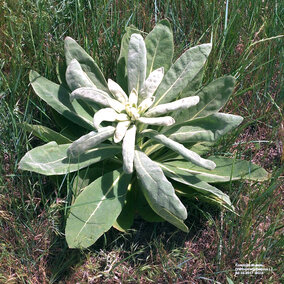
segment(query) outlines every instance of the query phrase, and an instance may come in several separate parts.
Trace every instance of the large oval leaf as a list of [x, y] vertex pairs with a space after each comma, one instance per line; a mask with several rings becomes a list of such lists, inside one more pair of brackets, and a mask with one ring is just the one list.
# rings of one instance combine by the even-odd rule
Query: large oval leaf
[[187, 85], [183, 90], [180, 95], [180, 98], [189, 97], [194, 95], [200, 88], [202, 84], [202, 82], [204, 71], [204, 65], [191, 81], [189, 81]]
[[190, 108], [190, 110], [183, 110], [174, 115], [177, 124], [179, 123], [183, 123], [187, 121], [202, 117], [205, 117], [218, 112], [225, 105], [232, 93], [234, 88], [235, 82], [235, 78], [231, 76], [226, 76], [217, 79], [206, 86], [198, 92], [194, 94], [199, 96], [200, 100], [198, 104]]
[[111, 228], [122, 210], [124, 204], [128, 186], [132, 175], [126, 175], [121, 169], [108, 173], [99, 178], [83, 189], [82, 193], [77, 198], [71, 208], [69, 216], [67, 220], [65, 232], [68, 245], [71, 248], [86, 248], [95, 243], [98, 238]]
[[120, 231], [124, 232], [131, 228], [132, 225], [134, 221], [135, 215], [135, 210], [137, 206], [136, 193], [137, 189], [136, 188], [137, 184], [136, 179], [135, 180], [130, 182], [129, 184], [127, 193], [125, 203], [122, 210], [120, 214], [116, 220], [113, 225], [113, 227]]
[[93, 59], [75, 40], [70, 37], [65, 37], [64, 47], [66, 60], [66, 64], [69, 65], [73, 59], [76, 59], [80, 64], [83, 70], [95, 85], [98, 88], [107, 92], [109, 92], [107, 85], [107, 83], [101, 71], [98, 66]]
[[195, 175], [199, 179], [206, 182], [211, 183], [219, 183], [232, 181], [241, 179], [245, 179], [257, 181], [262, 181], [268, 179], [268, 173], [262, 168], [248, 161], [236, 159], [220, 157], [209, 157], [208, 159], [212, 161], [216, 164], [216, 168], [213, 170], [207, 170], [203, 168], [197, 166], [192, 163], [185, 161], [177, 161], [165, 162], [164, 165], [175, 171], [177, 173], [183, 175], [187, 175], [187, 173], [191, 175]]
[[[230, 200], [229, 196], [217, 188], [211, 185], [206, 182], [201, 180], [195, 175], [188, 173], [184, 174], [182, 173], [177, 169], [173, 167], [168, 167], [168, 165], [163, 164], [159, 164], [164, 172], [166, 176], [178, 182], [189, 186], [193, 188], [200, 193], [204, 195], [204, 196], [213, 200], [220, 205], [231, 210], [235, 209], [234, 208]], [[185, 192], [191, 193], [190, 192], [190, 188], [188, 188]]]
[[216, 141], [222, 136], [238, 126], [242, 122], [243, 118], [240, 116], [223, 113], [217, 113], [206, 117], [193, 120], [183, 124], [175, 125], [169, 130], [164, 133], [171, 139], [180, 143], [198, 142], [202, 142], [206, 141], [211, 142]]
[[162, 20], [155, 26], [153, 30], [149, 33], [145, 39], [145, 41], [147, 52], [147, 77], [153, 71], [161, 67], [164, 67], [164, 72], [166, 73], [170, 67], [172, 63], [172, 59], [174, 50], [173, 36], [170, 24], [168, 20]]
[[134, 163], [138, 178], [140, 183], [144, 194], [149, 204], [153, 210], [167, 221], [174, 225], [182, 230], [187, 231], [187, 228], [182, 221], [187, 218], [187, 213], [186, 209], [176, 195], [173, 188], [171, 184], [166, 178], [163, 173], [160, 167], [154, 162], [144, 153], [138, 150], [135, 150], [135, 154]]
[[187, 86], [188, 82], [194, 78], [204, 65], [211, 50], [211, 44], [203, 44], [189, 49], [182, 54], [171, 67], [164, 77], [156, 92], [156, 98], [155, 102], [152, 107], [153, 107], [159, 104], [166, 103], [170, 102], [176, 99], [180, 92]]
[[81, 155], [77, 158], [71, 158], [67, 157], [67, 149], [72, 144], [67, 144], [59, 145], [55, 142], [50, 142], [50, 143], [34, 148], [24, 155], [19, 164], [19, 169], [24, 170], [32, 171], [38, 173], [46, 175], [59, 175], [68, 173], [73, 172], [86, 167], [90, 165], [103, 160], [111, 157], [115, 155], [121, 151], [121, 147], [119, 146], [101, 144], [101, 145]]
[[36, 94], [48, 104], [56, 111], [75, 123], [88, 129], [95, 129], [92, 125], [92, 117], [79, 103], [75, 101], [72, 104], [69, 99], [69, 93], [66, 89], [59, 85], [45, 78], [39, 74], [35, 71], [31, 70], [29, 76], [30, 81], [33, 88]]

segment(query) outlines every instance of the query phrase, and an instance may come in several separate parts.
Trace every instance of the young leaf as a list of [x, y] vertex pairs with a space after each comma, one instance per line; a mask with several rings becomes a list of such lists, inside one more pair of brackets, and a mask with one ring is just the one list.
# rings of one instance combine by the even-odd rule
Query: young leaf
[[69, 98], [69, 92], [61, 86], [54, 83], [45, 78], [40, 75], [35, 71], [30, 71], [29, 77], [32, 86], [36, 94], [48, 104], [55, 110], [70, 120], [81, 126], [91, 130], [93, 129], [92, 121], [92, 117], [86, 112], [78, 102], [73, 102], [71, 105]]
[[73, 142], [67, 150], [67, 156], [73, 158], [77, 157], [83, 154], [87, 151], [94, 148], [96, 146], [100, 144], [109, 138], [114, 134], [115, 130], [115, 128], [111, 126], [107, 126], [109, 127], [100, 128], [97, 132], [93, 131], [83, 136], [82, 136], [77, 140]]
[[145, 117], [141, 117], [137, 119], [140, 122], [144, 124], [154, 125], [169, 126], [175, 123], [175, 121], [172, 117], [168, 116], [164, 116], [166, 117], [155, 117], [151, 118]]
[[178, 153], [184, 158], [189, 161], [197, 165], [205, 168], [211, 170], [215, 168], [215, 163], [210, 160], [208, 160], [204, 159], [194, 152], [189, 150], [183, 146], [183, 145], [168, 138], [166, 136], [155, 131], [150, 129], [145, 129], [141, 134], [145, 136], [153, 139], [169, 148]]
[[170, 24], [167, 20], [163, 20], [158, 23], [150, 33], [146, 36], [145, 41], [146, 46], [147, 50], [147, 76], [154, 70], [163, 66], [166, 73], [170, 67], [172, 63], [172, 59], [174, 50], [173, 36]]
[[106, 121], [111, 121], [109, 122], [118, 121], [124, 121], [128, 120], [128, 118], [127, 114], [123, 113], [118, 113], [112, 108], [103, 108], [96, 112], [94, 116], [93, 122], [96, 129], [99, 129], [100, 127], [101, 122]]
[[95, 87], [94, 83], [92, 82], [86, 73], [82, 70], [81, 66], [77, 60], [75, 59], [73, 59], [69, 64], [66, 70], [66, 81], [71, 91], [81, 87]]
[[262, 168], [252, 163], [247, 161], [229, 158], [219, 157], [209, 157], [209, 160], [213, 161], [216, 165], [216, 168], [213, 170], [207, 170], [201, 167], [196, 166], [192, 163], [185, 161], [175, 161], [165, 162], [162, 164], [173, 170], [177, 173], [183, 175], [188, 175], [186, 174], [195, 175], [199, 179], [206, 182], [211, 183], [219, 183], [232, 181], [242, 179], [246, 179], [256, 181], [263, 181], [268, 179], [269, 177], [268, 173]]
[[117, 100], [123, 104], [125, 104], [128, 100], [128, 98], [126, 94], [123, 89], [122, 89], [120, 85], [117, 84], [117, 83], [110, 79], [108, 79], [108, 87], [112, 94], [115, 98]]
[[154, 162], [144, 153], [138, 150], [135, 150], [134, 165], [144, 194], [149, 204], [153, 210], [167, 221], [171, 223], [181, 229], [187, 232], [187, 228], [182, 221], [187, 218], [187, 213], [186, 209], [178, 198], [175, 194], [174, 189], [171, 184], [166, 178], [163, 173], [160, 167]]
[[216, 141], [222, 136], [228, 132], [235, 128], [242, 122], [243, 118], [240, 116], [223, 113], [216, 113], [206, 117], [200, 118], [177, 125], [175, 125], [168, 130], [164, 134], [171, 139], [180, 143], [199, 142], [207, 141], [210, 142]]
[[197, 96], [192, 96], [190, 97], [181, 99], [170, 103], [162, 104], [159, 105], [152, 108], [145, 113], [146, 118], [147, 117], [158, 116], [163, 115], [170, 112], [177, 111], [184, 109], [187, 109], [198, 104], [199, 100], [199, 97]]
[[145, 44], [143, 38], [140, 34], [132, 34], [130, 40], [129, 44], [128, 57], [127, 67], [128, 81], [128, 91], [129, 93], [134, 89], [138, 91], [139, 93], [141, 88], [144, 83], [146, 75], [146, 49]]
[[143, 100], [143, 99], [150, 98], [152, 97], [160, 84], [164, 76], [164, 68], [162, 67], [158, 69], [157, 69], [150, 73], [150, 74], [146, 80], [145, 81], [143, 85], [140, 93], [139, 102]]
[[93, 164], [108, 158], [112, 157], [121, 151], [121, 147], [113, 145], [106, 145], [102, 144], [95, 148], [81, 155], [77, 158], [71, 158], [67, 157], [67, 149], [72, 144], [67, 144], [59, 145], [55, 142], [51, 142], [49, 143], [35, 148], [26, 153], [19, 163], [19, 169], [24, 170], [35, 172], [40, 174], [49, 175], [60, 175], [70, 173], [86, 167]]
[[75, 99], [80, 99], [93, 102], [93, 103], [98, 104], [105, 107], [110, 107], [114, 109], [118, 112], [120, 112], [125, 109], [124, 105], [122, 104], [118, 101], [112, 98], [105, 92], [101, 90], [97, 89], [93, 87], [82, 87], [73, 91], [70, 95], [70, 100], [72, 101]]
[[121, 121], [123, 122], [118, 122], [116, 128], [114, 136], [114, 141], [115, 143], [119, 143], [124, 137], [129, 126], [130, 126], [131, 122], [129, 121]]
[[117, 170], [106, 174], [96, 180], [85, 188], [77, 198], [75, 202], [71, 207], [70, 214], [67, 220], [65, 232], [66, 238], [69, 248], [86, 248], [95, 243], [97, 239], [110, 229], [121, 212], [122, 208], [124, 204], [128, 186], [130, 181], [131, 175], [127, 175], [120, 170]]
[[65, 39], [64, 46], [66, 61], [67, 66], [70, 64], [73, 59], [76, 59], [80, 64], [83, 70], [91, 80], [97, 88], [98, 88], [105, 91], [105, 92], [109, 92], [106, 81], [101, 71], [98, 66], [93, 59], [75, 40], [70, 37], [66, 37]]
[[193, 79], [203, 66], [204, 65], [211, 50], [211, 44], [204, 44], [191, 48], [184, 52], [171, 67], [164, 77], [156, 92], [156, 98], [155, 102], [153, 106], [170, 102], [176, 99], [179, 92], [181, 92], [187, 85], [189, 81]]
[[136, 127], [135, 125], [132, 125], [126, 132], [125, 136], [123, 140], [122, 146], [123, 164], [123, 169], [125, 173], [129, 174], [133, 172], [134, 151], [135, 147]]

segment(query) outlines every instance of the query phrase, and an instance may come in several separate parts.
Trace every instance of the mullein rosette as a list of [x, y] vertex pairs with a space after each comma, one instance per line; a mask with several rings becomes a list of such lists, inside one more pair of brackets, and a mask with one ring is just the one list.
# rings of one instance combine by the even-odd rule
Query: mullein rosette
[[36, 93], [56, 110], [55, 117], [64, 130], [59, 133], [41, 125], [22, 124], [25, 128], [48, 143], [31, 150], [20, 161], [19, 169], [28, 170], [47, 175], [60, 175], [75, 172], [73, 184], [74, 197], [67, 221], [65, 233], [69, 247], [88, 247], [113, 226], [122, 231], [130, 228], [136, 213], [149, 221], [167, 221], [184, 231], [189, 231], [183, 221], [187, 218], [187, 211], [178, 196], [197, 199], [220, 205], [230, 210], [235, 211], [228, 196], [211, 184], [231, 181], [243, 178], [254, 180], [265, 180], [268, 174], [264, 169], [245, 161], [215, 156], [207, 159], [201, 157], [217, 139], [240, 124], [243, 117], [219, 112], [229, 98], [233, 90], [235, 80], [230, 75], [220, 78], [201, 88], [201, 83], [203, 68], [211, 49], [211, 44], [204, 44], [188, 49], [172, 65], [173, 49], [173, 36], [169, 22], [163, 19], [144, 39], [135, 27], [128, 27], [122, 41], [117, 72], [117, 82], [110, 79], [106, 81], [95, 61], [69, 36], [65, 40], [66, 71], [59, 73], [60, 86], [51, 82], [34, 71], [30, 72], [30, 81]]

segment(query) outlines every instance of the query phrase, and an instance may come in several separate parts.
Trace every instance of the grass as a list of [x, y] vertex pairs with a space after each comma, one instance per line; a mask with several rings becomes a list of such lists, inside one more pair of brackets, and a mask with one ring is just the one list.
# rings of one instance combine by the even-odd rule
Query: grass
[[[283, 4], [279, 1], [258, 0], [254, 1], [161, 1], [150, 1], [84, 1], [78, 0], [52, 1], [21, 1], [3, 0], [0, 9], [0, 151], [1, 170], [0, 183], [0, 241], [1, 249], [0, 282], [7, 283], [102, 283], [119, 283], [123, 282], [138, 283], [212, 283], [216, 281], [227, 283], [227, 276], [235, 283], [280, 283], [283, 269], [281, 250], [283, 246], [282, 230], [283, 180], [283, 163], [280, 159], [283, 143], [281, 124], [283, 120], [283, 16]], [[255, 184], [243, 182], [226, 185], [224, 189], [231, 197], [239, 215], [223, 212], [196, 202], [188, 203], [190, 234], [185, 234], [166, 224], [149, 224], [137, 219], [133, 230], [122, 235], [112, 230], [99, 240], [97, 244], [85, 251], [68, 250], [64, 238], [64, 212], [68, 200], [65, 185], [42, 176], [16, 170], [18, 163], [25, 152], [42, 142], [23, 131], [19, 122], [40, 123], [55, 128], [49, 108], [33, 94], [28, 81], [28, 71], [32, 68], [51, 80], [56, 81], [56, 62], [62, 58], [64, 37], [68, 35], [76, 39], [95, 59], [107, 78], [116, 78], [116, 62], [125, 25], [132, 24], [148, 33], [155, 24], [155, 9], [157, 19], [168, 18], [172, 24], [175, 38], [176, 57], [188, 47], [213, 40], [214, 46], [207, 67], [204, 83], [225, 74], [233, 74], [237, 79], [237, 86], [234, 94], [224, 111], [244, 116], [244, 122], [240, 128], [223, 138], [212, 151], [253, 161], [267, 169], [272, 175], [268, 182]], [[273, 268], [273, 272], [260, 276], [234, 275], [235, 263], [260, 263]]]

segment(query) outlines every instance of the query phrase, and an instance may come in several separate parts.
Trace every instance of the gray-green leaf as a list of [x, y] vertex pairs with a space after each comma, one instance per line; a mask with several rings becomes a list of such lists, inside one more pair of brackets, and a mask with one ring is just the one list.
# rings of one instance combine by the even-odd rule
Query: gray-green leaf
[[133, 172], [134, 153], [135, 145], [136, 131], [136, 127], [137, 126], [133, 125], [126, 131], [123, 141], [122, 145], [123, 163], [123, 171], [129, 174]]
[[[206, 182], [201, 180], [196, 176], [192, 174], [186, 173], [182, 173], [177, 169], [173, 167], [170, 167], [166, 164], [159, 164], [166, 176], [176, 181], [189, 186], [193, 188], [206, 196], [208, 196], [215, 200], [216, 202], [225, 207], [231, 210], [233, 210], [233, 206], [231, 203], [229, 196], [217, 188], [211, 185]], [[190, 192], [190, 189], [188, 189], [188, 192]]]
[[238, 126], [242, 122], [243, 118], [240, 116], [223, 113], [217, 113], [212, 115], [190, 121], [184, 124], [175, 125], [168, 130], [164, 134], [171, 139], [180, 143], [199, 142], [207, 141], [210, 142], [217, 141], [220, 137]]
[[94, 129], [92, 122], [92, 116], [88, 113], [86, 111], [78, 102], [71, 103], [69, 99], [69, 92], [61, 86], [54, 83], [43, 77], [35, 71], [31, 70], [29, 76], [31, 84], [36, 94], [48, 104], [56, 111], [75, 123], [88, 129]]
[[64, 46], [66, 61], [67, 66], [70, 64], [73, 59], [76, 59], [80, 64], [83, 70], [88, 76], [92, 81], [96, 87], [107, 92], [109, 92], [106, 81], [101, 71], [98, 66], [90, 55], [86, 53], [86, 52], [75, 40], [70, 37], [66, 37], [65, 39]]
[[179, 174], [184, 175], [188, 174], [195, 175], [199, 179], [206, 182], [211, 183], [219, 183], [232, 181], [236, 180], [243, 179], [258, 181], [262, 181], [267, 180], [269, 176], [267, 172], [262, 168], [248, 161], [230, 158], [221, 157], [213, 156], [208, 158], [216, 164], [216, 168], [213, 170], [207, 170], [201, 167], [196, 166], [192, 163], [185, 161], [176, 161], [166, 162], [162, 164], [168, 167], [172, 167], [173, 170]]
[[129, 94], [133, 89], [137, 90], [138, 93], [144, 83], [146, 75], [146, 63], [147, 65], [146, 56], [146, 49], [145, 44], [143, 38], [140, 34], [132, 34], [130, 40], [129, 44], [128, 59], [127, 65], [128, 83], [128, 90]]
[[85, 72], [84, 72], [79, 63], [76, 59], [73, 59], [69, 64], [66, 70], [66, 81], [71, 91], [81, 87], [95, 87], [94, 83], [93, 83]]
[[205, 168], [211, 170], [215, 168], [215, 163], [210, 160], [208, 160], [204, 159], [194, 152], [186, 148], [181, 144], [172, 140], [164, 135], [163, 134], [159, 134], [157, 131], [149, 129], [145, 129], [141, 134], [145, 136], [153, 139], [171, 149], [179, 154], [184, 158], [189, 161], [197, 165]]
[[133, 33], [139, 33], [139, 30], [133, 26], [128, 26], [130, 27], [126, 27], [126, 33], [124, 34], [122, 38], [121, 45], [120, 54], [117, 63], [117, 82], [122, 88], [125, 92], [128, 92], [127, 72], [126, 65], [127, 67], [128, 57], [128, 50], [130, 38]]
[[166, 178], [163, 173], [160, 167], [154, 162], [144, 153], [138, 150], [135, 150], [134, 164], [140, 183], [141, 183], [143, 192], [149, 204], [153, 210], [167, 221], [171, 223], [181, 229], [186, 231], [186, 227], [182, 221], [187, 218], [187, 213], [186, 209], [176, 195], [173, 188], [171, 184]]
[[211, 50], [211, 44], [203, 44], [198, 46], [191, 48], [184, 52], [171, 67], [164, 77], [156, 92], [156, 98], [155, 102], [153, 106], [170, 102], [176, 99], [178, 95], [187, 85], [189, 81], [193, 79], [203, 66], [204, 65]]
[[33, 125], [26, 123], [21, 123], [20, 125], [27, 131], [36, 136], [45, 142], [49, 142], [54, 141], [59, 144], [64, 144], [73, 142], [70, 139], [63, 135], [47, 127], [40, 125]]
[[166, 73], [170, 67], [172, 63], [172, 59], [174, 50], [173, 36], [170, 24], [168, 20], [163, 20], [158, 23], [150, 33], [146, 36], [145, 41], [146, 46], [147, 50], [147, 76], [154, 70], [163, 66]]
[[72, 144], [67, 144], [59, 145], [55, 142], [50, 142], [50, 143], [34, 148], [24, 155], [19, 164], [19, 169], [24, 170], [30, 171], [46, 175], [60, 175], [76, 171], [103, 160], [111, 157], [122, 151], [120, 146], [102, 144], [95, 148], [81, 155], [77, 158], [71, 158], [67, 157], [67, 149]]
[[105, 174], [83, 189], [82, 193], [77, 198], [75, 202], [71, 207], [70, 214], [67, 220], [65, 232], [67, 243], [70, 248], [86, 248], [95, 243], [97, 239], [110, 229], [115, 222], [121, 211], [124, 204], [128, 186], [130, 181], [131, 175], [127, 175], [120, 170], [118, 170]]
[[109, 138], [114, 134], [115, 130], [115, 128], [111, 126], [106, 126], [108, 127], [100, 128], [97, 132], [93, 131], [83, 136], [82, 136], [77, 140], [73, 142], [67, 150], [67, 156], [73, 158], [77, 157], [82, 154], [100, 144]]
[[202, 117], [205, 117], [218, 112], [226, 103], [231, 95], [233, 91], [235, 83], [235, 78], [231, 76], [226, 76], [217, 79], [212, 82], [195, 94], [199, 96], [200, 100], [198, 104], [190, 109], [190, 111], [185, 110], [178, 113], [174, 116], [177, 123], [183, 123], [187, 121]]

